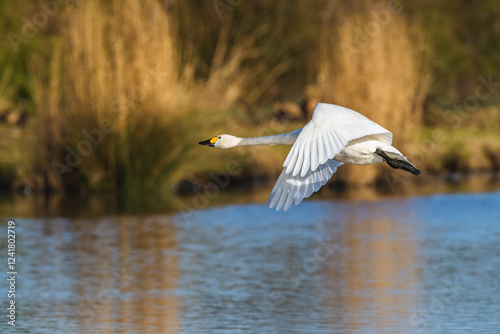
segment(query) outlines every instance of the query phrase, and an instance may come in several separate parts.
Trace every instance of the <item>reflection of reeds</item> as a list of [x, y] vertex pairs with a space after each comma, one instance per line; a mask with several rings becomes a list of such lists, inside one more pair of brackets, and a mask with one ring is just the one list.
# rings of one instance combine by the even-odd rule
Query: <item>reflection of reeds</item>
[[[421, 39], [416, 28], [417, 23], [408, 20], [400, 8], [396, 11], [385, 2], [372, 0], [368, 4], [355, 2], [347, 3], [335, 2], [324, 11], [319, 51], [318, 75], [316, 84], [310, 88], [310, 93], [323, 101], [346, 106], [358, 111], [395, 133], [395, 145], [403, 150], [406, 143], [421, 117], [423, 95], [421, 80], [422, 53], [419, 49]], [[376, 171], [376, 166], [357, 168], [349, 168], [347, 178], [349, 182], [356, 180], [362, 183], [373, 181]]]
[[[168, 177], [172, 179], [183, 176], [179, 167], [182, 159], [211, 122], [220, 120], [244, 92], [244, 86], [261, 78], [258, 71], [244, 71], [243, 62], [254, 55], [251, 36], [236, 45], [228, 46], [224, 34], [229, 27], [223, 29], [209, 76], [202, 79], [195, 77], [196, 62], [187, 63], [178, 58], [175, 29], [165, 8], [157, 0], [135, 1], [105, 1], [90, 0], [68, 7], [60, 27], [61, 43], [54, 43], [49, 72], [43, 74], [44, 62], [36, 59], [32, 62], [38, 119], [39, 142], [37, 150], [38, 160], [37, 173], [45, 177], [45, 185], [57, 188], [85, 184], [93, 188], [121, 189], [138, 186], [148, 188], [155, 186]], [[111, 133], [102, 132], [102, 141], [93, 146], [90, 154], [80, 153], [82, 160], [70, 171], [64, 169], [69, 145], [78, 152], [78, 144], [87, 139], [82, 132], [100, 128], [103, 122], [111, 125]]]
[[[416, 265], [418, 258], [415, 252], [415, 242], [411, 225], [401, 222], [383, 219], [379, 220], [353, 221], [349, 218], [345, 238], [346, 244], [348, 248], [341, 260], [343, 264], [340, 278], [346, 282], [344, 294], [345, 298], [341, 301], [345, 314], [346, 325], [358, 332], [362, 332], [367, 323], [362, 315], [372, 312], [376, 315], [369, 322], [369, 326], [375, 332], [388, 328], [390, 321], [390, 316], [400, 319], [409, 317], [417, 302], [415, 292], [418, 276]], [[377, 215], [377, 210], [373, 210], [370, 214]]]

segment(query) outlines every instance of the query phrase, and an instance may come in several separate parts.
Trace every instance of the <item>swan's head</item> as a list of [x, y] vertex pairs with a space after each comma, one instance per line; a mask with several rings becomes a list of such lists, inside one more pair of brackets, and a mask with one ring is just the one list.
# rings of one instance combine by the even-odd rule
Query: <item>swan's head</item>
[[210, 139], [203, 141], [199, 142], [200, 145], [206, 145], [212, 147], [224, 149], [235, 147], [240, 143], [242, 139], [231, 135], [225, 134], [220, 134], [222, 135], [215, 136]]

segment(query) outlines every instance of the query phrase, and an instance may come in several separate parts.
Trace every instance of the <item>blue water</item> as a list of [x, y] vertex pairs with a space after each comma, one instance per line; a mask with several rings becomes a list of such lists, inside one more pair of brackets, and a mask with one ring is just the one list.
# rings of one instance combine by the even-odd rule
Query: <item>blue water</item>
[[[7, 286], [2, 282], [2, 333], [385, 333], [500, 333], [500, 192], [490, 193], [444, 195], [361, 202], [308, 200], [286, 212], [273, 212], [264, 204], [234, 205], [175, 215], [141, 216], [113, 216], [96, 219], [69, 219], [65, 218], [15, 219], [17, 235], [17, 312], [15, 329], [6, 325]], [[6, 236], [2, 231], [2, 249], [1, 266], [6, 267]], [[3, 219], [1, 229], [5, 232], [7, 220]]]

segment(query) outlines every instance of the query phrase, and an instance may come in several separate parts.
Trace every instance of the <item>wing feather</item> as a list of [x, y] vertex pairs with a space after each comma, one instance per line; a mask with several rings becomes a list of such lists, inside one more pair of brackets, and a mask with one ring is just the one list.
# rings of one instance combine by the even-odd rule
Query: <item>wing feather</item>
[[325, 137], [325, 133], [324, 129], [321, 129], [320, 137], [318, 138], [321, 138], [317, 140], [318, 146], [318, 155], [319, 161], [327, 161], [328, 159], [327, 145], [326, 144], [327, 141]]
[[295, 165], [292, 172], [295, 176], [298, 173], [301, 168], [302, 167], [305, 155], [303, 148], [305, 146], [302, 142], [301, 145], [302, 150], [299, 151]]
[[311, 160], [311, 156], [310, 152], [305, 152], [304, 156], [304, 160], [303, 161], [302, 166], [300, 166], [300, 174], [303, 178], [307, 172], [307, 169], [303, 167], [306, 166], [310, 166]]
[[380, 140], [388, 145], [392, 145], [392, 134], [384, 128], [362, 115], [347, 108], [329, 104], [320, 103], [315, 108], [312, 119], [302, 129], [283, 164], [283, 169], [271, 193], [269, 201], [271, 208], [288, 210], [293, 203], [298, 204], [305, 198], [307, 198], [320, 189], [332, 176], [342, 163], [332, 159], [348, 145], [349, 141], [375, 134]]
[[[308, 170], [315, 170], [321, 165], [344, 149], [351, 140], [371, 135], [379, 135], [380, 139], [389, 145], [392, 145], [392, 134], [384, 128], [362, 115], [350, 109], [335, 105], [320, 103], [315, 108], [312, 119], [304, 127], [297, 138], [288, 155], [283, 165], [286, 169], [286, 173], [292, 173], [296, 175], [300, 172], [304, 176]], [[300, 162], [300, 168], [296, 168], [295, 164]], [[330, 145], [324, 144], [328, 140]], [[303, 157], [299, 159], [302, 151]], [[309, 155], [310, 159], [304, 157]]]
[[326, 152], [331, 152], [335, 150], [334, 146], [334, 141], [332, 140], [330, 135], [328, 131], [326, 131], [324, 137], [325, 138], [324, 143]]
[[284, 206], [286, 198], [287, 198], [289, 191], [289, 189], [288, 184], [285, 184], [283, 189], [280, 195], [280, 198], [277, 204], [277, 207], [282, 208]]
[[310, 169], [315, 170], [319, 164], [318, 151], [318, 147], [317, 140], [313, 138], [313, 143], [312, 141], [310, 149], [311, 153], [311, 166], [316, 166], [316, 168], [312, 168]]
[[276, 183], [275, 190], [271, 194], [269, 202], [270, 202], [270, 208], [276, 207], [277, 212], [282, 209], [285, 211], [289, 209], [294, 202], [297, 206], [304, 198], [307, 198], [317, 191], [330, 179], [337, 169], [342, 163], [335, 160], [329, 160], [324, 164], [320, 165], [318, 169], [314, 171], [309, 171], [305, 176], [295, 175], [295, 176], [291, 173], [286, 173], [286, 169], [283, 169]]

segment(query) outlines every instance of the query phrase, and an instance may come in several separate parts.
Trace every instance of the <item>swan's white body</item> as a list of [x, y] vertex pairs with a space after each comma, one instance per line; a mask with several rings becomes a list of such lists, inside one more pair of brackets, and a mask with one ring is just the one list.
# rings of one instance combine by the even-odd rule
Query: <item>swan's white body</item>
[[[319, 103], [314, 110], [312, 118], [303, 128], [288, 133], [272, 136], [249, 138], [241, 138], [229, 135], [220, 135], [199, 143], [225, 149], [239, 146], [260, 145], [293, 145], [283, 165], [283, 170], [273, 189], [269, 200], [271, 208], [288, 210], [292, 203], [298, 204], [304, 199], [320, 189], [332, 176], [342, 163], [362, 165], [395, 161], [409, 165], [419, 172], [397, 149], [392, 146], [392, 133], [364, 116], [350, 109], [331, 104]], [[386, 158], [379, 154], [381, 149]]]

